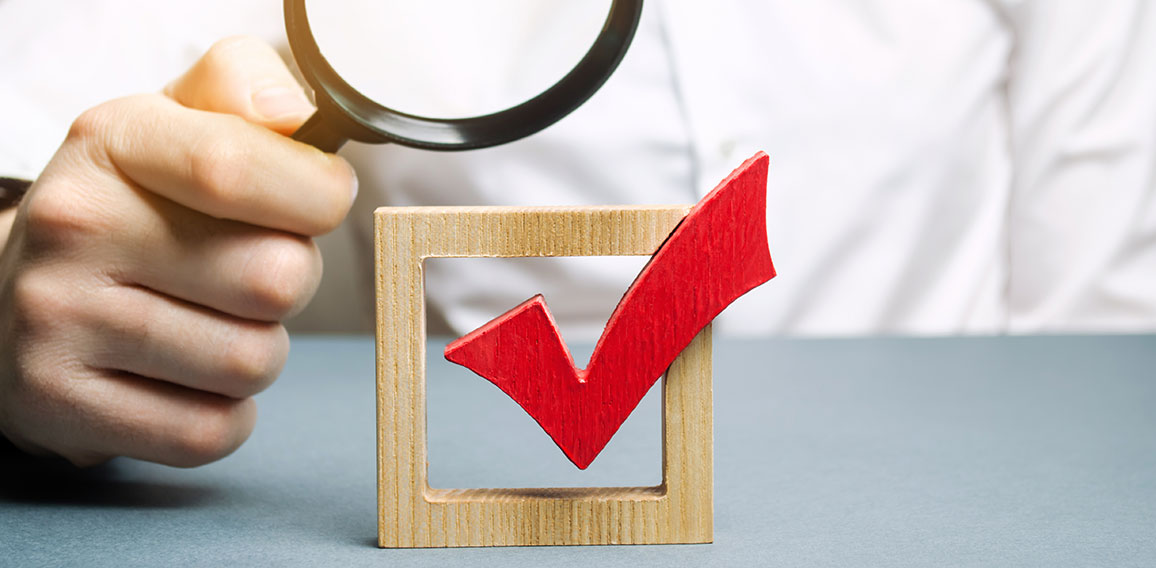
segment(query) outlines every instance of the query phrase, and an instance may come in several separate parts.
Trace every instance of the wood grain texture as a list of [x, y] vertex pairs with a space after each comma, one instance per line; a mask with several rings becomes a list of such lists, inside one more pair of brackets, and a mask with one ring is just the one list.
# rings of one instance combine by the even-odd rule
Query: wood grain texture
[[542, 296], [537, 295], [446, 346], [445, 358], [470, 369], [499, 387], [529, 414], [578, 468], [584, 469], [594, 460], [657, 380], [695, 335], [736, 299], [775, 276], [766, 238], [766, 179], [769, 159], [761, 151], [734, 171], [696, 205], [644, 267], [614, 310], [585, 370], [577, 367]]
[[711, 542], [713, 531], [713, 454], [710, 327], [703, 329], [670, 367], [663, 381], [663, 484], [656, 487], [536, 489], [430, 489], [427, 477], [423, 259], [434, 257], [518, 257], [626, 255], [652, 255], [689, 211], [691, 206], [642, 206], [630, 207], [513, 208], [501, 207], [381, 208], [376, 211], [377, 361], [379, 544], [384, 547], [415, 547], [675, 543]]

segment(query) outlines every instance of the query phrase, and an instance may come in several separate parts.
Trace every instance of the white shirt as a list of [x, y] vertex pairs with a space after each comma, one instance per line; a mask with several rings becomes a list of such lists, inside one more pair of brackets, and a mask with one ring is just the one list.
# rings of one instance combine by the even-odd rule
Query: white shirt
[[[720, 318], [715, 330], [745, 334], [974, 333], [1156, 330], [1156, 3], [1140, 0], [1089, 2], [1078, 0], [885, 0], [747, 1], [647, 0], [635, 43], [616, 74], [585, 106], [545, 132], [502, 147], [448, 155], [392, 146], [349, 145], [343, 152], [358, 167], [362, 192], [344, 229], [326, 240], [326, 278], [317, 300], [298, 322], [299, 328], [361, 327], [372, 322], [372, 209], [380, 205], [689, 203], [695, 201], [757, 149], [771, 155], [767, 218], [770, 249], [780, 276], [740, 300]], [[176, 76], [217, 38], [246, 31], [282, 43], [280, 3], [237, 0], [188, 3], [34, 0], [0, 0], [0, 174], [35, 177], [77, 113], [103, 99], [157, 88]], [[568, 338], [595, 336], [641, 264], [640, 259], [436, 260], [428, 266], [429, 301], [459, 331], [467, 331], [536, 293], [544, 291]]]

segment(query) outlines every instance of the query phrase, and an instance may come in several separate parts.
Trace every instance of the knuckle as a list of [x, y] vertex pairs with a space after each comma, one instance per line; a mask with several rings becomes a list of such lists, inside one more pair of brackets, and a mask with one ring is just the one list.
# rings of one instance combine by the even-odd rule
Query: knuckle
[[102, 138], [117, 121], [118, 103], [114, 101], [110, 101], [91, 108], [81, 113], [72, 123], [67, 133], [66, 140], [77, 141], [87, 141]]
[[224, 375], [228, 381], [225, 394], [237, 398], [252, 396], [264, 390], [274, 381], [285, 363], [288, 351], [288, 336], [283, 326], [277, 324], [258, 330], [246, 330], [235, 337], [230, 343], [221, 357], [221, 363]]
[[24, 433], [11, 429], [15, 425], [32, 426], [35, 431], [40, 416], [50, 416], [57, 403], [59, 389], [53, 388], [53, 379], [41, 376], [43, 371], [34, 364], [29, 365], [26, 357], [17, 357], [15, 362], [17, 366], [3, 382], [0, 403], [4, 410], [0, 414], [0, 421], [5, 422], [5, 430], [9, 440], [19, 447], [32, 446], [31, 440], [25, 439]]
[[[194, 187], [211, 201], [221, 205], [235, 202], [238, 198], [240, 189], [249, 186], [249, 176], [250, 150], [244, 145], [224, 136], [203, 136], [192, 147], [189, 158], [189, 178]], [[221, 120], [243, 121], [241, 118], [222, 115]]]
[[122, 127], [126, 124], [135, 123], [145, 117], [155, 106], [160, 97], [154, 94], [142, 94], [121, 97], [103, 102], [84, 111], [72, 122], [65, 141], [93, 141], [104, 142], [117, 133], [126, 134], [131, 130]]
[[171, 464], [180, 467], [194, 467], [216, 461], [230, 454], [238, 448], [248, 436], [251, 429], [251, 421], [248, 426], [243, 416], [244, 405], [252, 405], [252, 400], [239, 401], [217, 400], [204, 405], [198, 411], [195, 417], [195, 423], [183, 428], [174, 441], [175, 458]]
[[209, 48], [202, 56], [198, 63], [202, 71], [212, 75], [226, 70], [231, 68], [232, 57], [241, 42], [241, 38], [235, 36], [222, 39], [212, 44]]
[[205, 70], [211, 73], [226, 71], [234, 68], [239, 59], [238, 54], [257, 50], [266, 51], [272, 51], [271, 47], [256, 37], [244, 35], [237, 35], [224, 38], [214, 43], [205, 53], [199, 63], [204, 66]]
[[255, 311], [269, 321], [279, 320], [299, 310], [310, 299], [318, 284], [321, 259], [315, 244], [311, 240], [285, 234], [265, 239], [252, 253], [242, 276], [242, 285], [248, 297], [248, 302]]
[[13, 323], [16, 325], [19, 335], [26, 338], [39, 336], [47, 330], [52, 329], [71, 319], [71, 313], [77, 304], [70, 302], [67, 292], [57, 279], [41, 270], [29, 270], [12, 277], [10, 281], [11, 289]]
[[68, 246], [75, 246], [106, 235], [111, 228], [104, 218], [90, 207], [82, 193], [60, 183], [50, 183], [37, 187], [37, 191], [30, 193], [25, 204], [24, 213], [26, 221], [25, 230], [28, 245], [35, 250], [41, 247]]
[[53, 442], [53, 434], [60, 424], [80, 415], [85, 402], [78, 390], [79, 381], [85, 379], [86, 371], [80, 362], [66, 355], [61, 357], [58, 345], [22, 353], [15, 358], [16, 367], [4, 382], [0, 396], [4, 409], [0, 414], [10, 436], [10, 440], [23, 449], [56, 446]]

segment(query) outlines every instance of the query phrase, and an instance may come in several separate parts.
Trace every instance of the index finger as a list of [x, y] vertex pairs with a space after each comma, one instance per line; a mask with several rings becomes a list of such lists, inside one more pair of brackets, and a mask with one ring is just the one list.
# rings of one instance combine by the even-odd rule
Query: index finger
[[346, 216], [358, 184], [353, 169], [344, 159], [293, 140], [235, 116], [189, 109], [162, 95], [143, 95], [112, 101], [85, 113], [74, 125], [70, 137], [107, 156], [118, 171], [143, 188], [207, 215], [315, 237], [335, 229]]

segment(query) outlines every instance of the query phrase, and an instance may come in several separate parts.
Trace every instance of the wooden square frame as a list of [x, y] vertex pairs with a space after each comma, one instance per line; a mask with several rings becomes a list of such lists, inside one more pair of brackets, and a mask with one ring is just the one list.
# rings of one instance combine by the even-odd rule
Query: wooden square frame
[[671, 365], [663, 379], [663, 483], [653, 487], [522, 489], [433, 489], [428, 484], [425, 375], [426, 335], [423, 260], [436, 257], [530, 257], [652, 255], [692, 207], [681, 206], [599, 207], [418, 207], [380, 208], [375, 212], [379, 546], [396, 548], [539, 545], [699, 543], [713, 540], [713, 446], [711, 330], [707, 325]]

